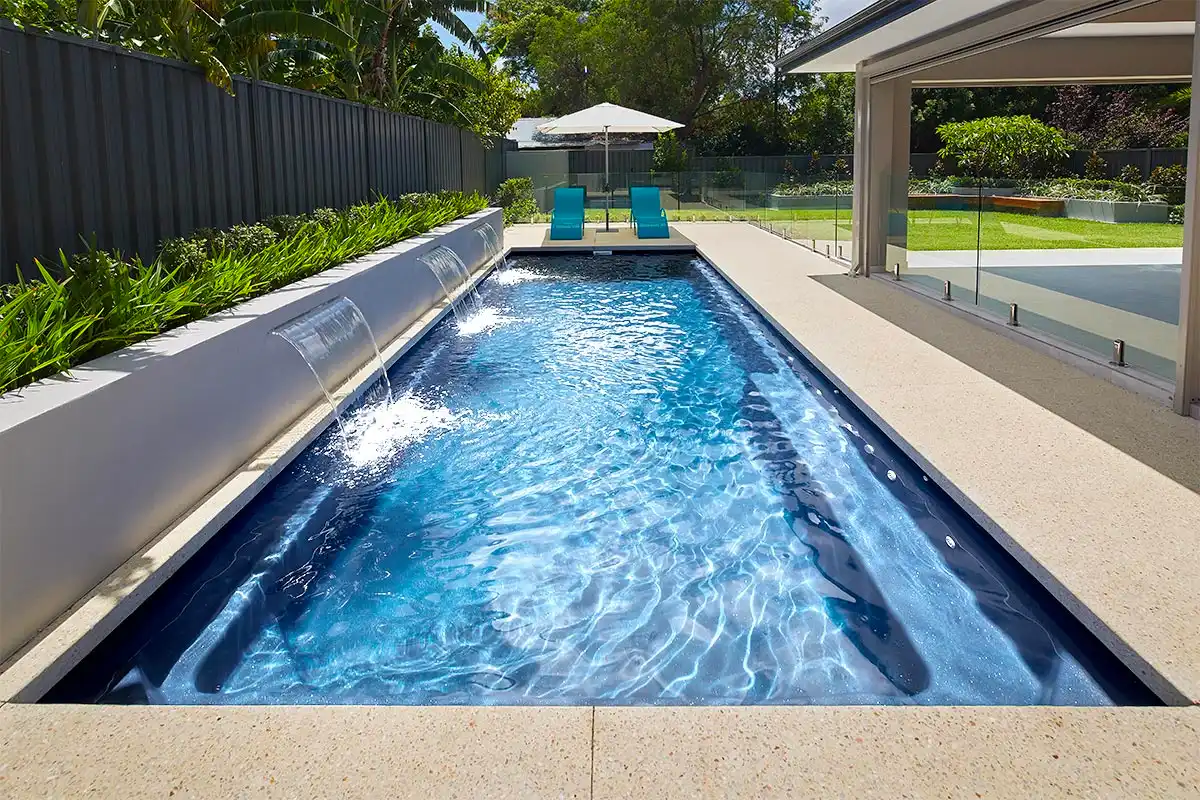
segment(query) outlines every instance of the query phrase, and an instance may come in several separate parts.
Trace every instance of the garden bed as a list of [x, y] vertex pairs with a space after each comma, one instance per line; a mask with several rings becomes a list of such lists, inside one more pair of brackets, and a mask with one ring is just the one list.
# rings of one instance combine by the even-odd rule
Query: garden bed
[[[322, 396], [304, 360], [271, 331], [285, 321], [343, 294], [358, 305], [382, 346], [444, 298], [443, 289], [419, 257], [438, 245], [450, 246], [473, 271], [488, 258], [483, 238], [474, 231], [485, 221], [502, 230], [501, 210], [488, 208], [250, 300], [225, 311], [108, 354], [73, 369], [70, 378], [55, 377], [0, 397], [0, 451], [20, 456], [0, 460], [0, 551], [0, 655], [11, 652], [105, 577], [228, 476]], [[361, 364], [346, 365], [342, 378]]]

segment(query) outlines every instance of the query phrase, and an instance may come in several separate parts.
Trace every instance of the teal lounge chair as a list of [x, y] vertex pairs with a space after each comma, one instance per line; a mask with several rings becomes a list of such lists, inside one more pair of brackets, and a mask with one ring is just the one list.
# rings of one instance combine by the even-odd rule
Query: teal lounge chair
[[647, 186], [645, 187], [631, 187], [630, 191], [632, 219], [639, 239], [654, 238], [670, 238], [667, 216], [661, 206], [660, 195], [660, 188]]
[[584, 187], [567, 187], [555, 189], [550, 235], [551, 240], [578, 240], [583, 238], [584, 220]]

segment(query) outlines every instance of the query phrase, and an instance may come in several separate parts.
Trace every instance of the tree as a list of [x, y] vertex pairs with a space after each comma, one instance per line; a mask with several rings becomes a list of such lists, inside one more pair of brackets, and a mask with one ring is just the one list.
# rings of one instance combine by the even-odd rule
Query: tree
[[941, 158], [956, 165], [965, 175], [995, 178], [1041, 178], [1049, 176], [1068, 154], [1067, 140], [1062, 132], [1028, 116], [994, 117], [964, 122], [946, 123], [937, 129], [945, 145], [938, 154]]
[[784, 83], [772, 66], [779, 51], [811, 32], [810, 0], [619, 0], [556, 2], [552, 0], [501, 0], [491, 7], [482, 37], [505, 56], [511, 70], [536, 82], [543, 113], [564, 114], [606, 99], [680, 121], [689, 127], [725, 107], [770, 95]]
[[1171, 107], [1172, 95], [1163, 87], [1157, 92], [1148, 93], [1143, 88], [1140, 93], [1131, 87], [1108, 89], [1084, 85], [1061, 87], [1049, 109], [1049, 118], [1053, 124], [1066, 132], [1075, 146], [1086, 149], [1116, 149], [1175, 146], [1186, 142], [1187, 120]]

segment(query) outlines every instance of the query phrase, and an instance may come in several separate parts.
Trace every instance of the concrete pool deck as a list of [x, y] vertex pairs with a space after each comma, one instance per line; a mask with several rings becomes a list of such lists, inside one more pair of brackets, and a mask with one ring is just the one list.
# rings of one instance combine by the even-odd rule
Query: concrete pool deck
[[[1179, 706], [1166, 708], [894, 708], [864, 707], [680, 708], [135, 707], [6, 705], [0, 708], [0, 797], [613, 797], [1197, 797], [1200, 791], [1200, 707], [1200, 625], [1200, 424], [940, 310], [880, 282], [846, 277], [840, 266], [748, 224], [686, 223], [675, 226], [784, 332], [920, 456], [926, 469], [960, 489], [967, 507], [1004, 529], [1004, 544], [1150, 682]], [[546, 226], [522, 226], [505, 231], [509, 247], [538, 247]]]

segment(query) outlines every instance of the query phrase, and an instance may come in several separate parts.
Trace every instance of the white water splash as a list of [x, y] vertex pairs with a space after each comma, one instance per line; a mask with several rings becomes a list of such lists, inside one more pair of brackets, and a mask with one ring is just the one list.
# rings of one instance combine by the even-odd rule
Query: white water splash
[[500, 310], [490, 307], [484, 307], [457, 321], [457, 327], [460, 334], [468, 336], [481, 333], [508, 323], [520, 321], [516, 318], [505, 316]]
[[496, 284], [503, 285], [514, 285], [525, 282], [543, 280], [549, 280], [550, 276], [543, 275], [534, 271], [517, 267], [512, 267], [496, 273], [491, 277], [490, 281]]
[[424, 400], [411, 393], [406, 393], [391, 402], [362, 409], [347, 421], [345, 455], [350, 465], [356, 469], [363, 469], [388, 462], [405, 447], [422, 439], [436, 431], [450, 430], [458, 424], [460, 416], [444, 406]]

